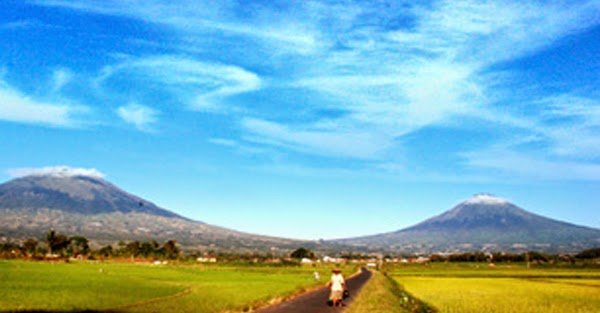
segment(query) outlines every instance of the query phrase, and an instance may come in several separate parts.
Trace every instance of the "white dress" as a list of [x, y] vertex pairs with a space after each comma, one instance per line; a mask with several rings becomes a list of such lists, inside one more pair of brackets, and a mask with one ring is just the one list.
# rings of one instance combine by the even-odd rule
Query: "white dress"
[[333, 274], [331, 277], [331, 290], [334, 291], [343, 291], [344, 289], [343, 285], [345, 281], [342, 275], [343, 274]]

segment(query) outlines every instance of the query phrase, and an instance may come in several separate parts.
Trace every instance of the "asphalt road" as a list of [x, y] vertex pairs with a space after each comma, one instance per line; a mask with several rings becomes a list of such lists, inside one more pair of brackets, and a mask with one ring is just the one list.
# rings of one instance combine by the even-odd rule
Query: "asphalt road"
[[[327, 302], [329, 295], [329, 288], [324, 287], [317, 290], [306, 293], [299, 296], [288, 301], [283, 302], [279, 304], [267, 307], [256, 311], [258, 313], [320, 313], [341, 312], [342, 308], [336, 308], [328, 306]], [[370, 278], [372, 274], [370, 271], [363, 269], [361, 273], [347, 280], [347, 285], [350, 292], [350, 297], [343, 302], [347, 305], [351, 302], [352, 298], [357, 295], [362, 287]]]

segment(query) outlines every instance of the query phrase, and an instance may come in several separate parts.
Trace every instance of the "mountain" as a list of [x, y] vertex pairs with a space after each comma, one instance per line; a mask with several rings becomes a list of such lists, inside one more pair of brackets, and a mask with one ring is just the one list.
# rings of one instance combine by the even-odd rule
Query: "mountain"
[[487, 194], [476, 194], [471, 198], [460, 203], [450, 210], [410, 227], [398, 231], [369, 236], [339, 240], [335, 241], [336, 243], [371, 249], [384, 249], [396, 251], [415, 252], [440, 252], [486, 250], [491, 251], [514, 251], [533, 250], [551, 252], [572, 252], [600, 245], [600, 230], [555, 220], [531, 213], [515, 205], [504, 199]]
[[88, 215], [119, 212], [126, 213], [131, 213], [135, 212], [166, 217], [179, 217], [174, 213], [158, 207], [150, 202], [125, 192], [117, 187], [100, 178], [81, 176], [70, 176], [40, 175], [16, 179], [0, 186], [0, 209], [31, 208], [41, 208]]
[[300, 241], [244, 233], [192, 220], [157, 206], [151, 202], [126, 192], [99, 177], [82, 175], [62, 175], [47, 174], [43, 175], [33, 175], [15, 179], [0, 185], [0, 238], [22, 239], [32, 237], [42, 238], [50, 228], [69, 235], [80, 234], [98, 243], [105, 244], [120, 240], [153, 240], [162, 241], [174, 239], [186, 247], [197, 248], [233, 249], [237, 251], [262, 249], [297, 247]]
[[187, 248], [247, 251], [297, 248], [301, 245], [314, 249], [334, 251], [339, 250], [354, 250], [420, 252], [490, 250], [514, 251], [533, 250], [553, 252], [572, 252], [600, 245], [600, 230], [571, 224], [547, 218], [528, 212], [505, 200], [488, 194], [479, 194], [459, 204], [450, 210], [413, 226], [398, 231], [363, 237], [327, 241], [318, 243], [249, 234], [188, 219], [168, 210], [161, 208], [149, 201], [128, 193], [99, 177], [91, 175], [67, 175], [43, 174], [18, 178], [0, 185], [0, 239], [23, 239], [33, 237], [42, 238], [50, 228], [69, 235], [81, 234], [99, 244], [112, 243], [121, 240], [152, 240], [163, 241], [174, 239]]

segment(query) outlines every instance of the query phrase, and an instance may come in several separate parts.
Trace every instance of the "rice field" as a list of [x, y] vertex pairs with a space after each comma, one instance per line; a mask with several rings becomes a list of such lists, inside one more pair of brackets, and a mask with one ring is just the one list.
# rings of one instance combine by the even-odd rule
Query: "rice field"
[[448, 313], [462, 312], [466, 313], [477, 312], [504, 313], [552, 313], [557, 312], [592, 313], [600, 312], [600, 270], [592, 268], [527, 268], [523, 266], [504, 266], [491, 268], [474, 264], [433, 264], [426, 266], [415, 266], [395, 267], [390, 273], [409, 293], [436, 308], [439, 312]]
[[[64, 312], [85, 310], [131, 312], [243, 312], [279, 300], [325, 282], [331, 267], [256, 266], [179, 264], [159, 265], [106, 262], [86, 262], [58, 263], [18, 261], [0, 261], [0, 312], [29, 311]], [[424, 308], [432, 308], [444, 313], [465, 312], [514, 313], [600, 312], [600, 268], [527, 268], [521, 265], [499, 266], [492, 268], [478, 264], [454, 264], [434, 263], [427, 265], [405, 265], [384, 268], [387, 276], [377, 272], [349, 308], [348, 313], [425, 312]], [[320, 271], [322, 281], [316, 281], [313, 275], [314, 270]], [[349, 266], [344, 268], [346, 276], [357, 269]]]
[[[107, 310], [123, 312], [201, 312], [246, 311], [325, 282], [315, 280], [313, 273], [315, 269], [321, 272], [323, 278], [330, 271], [330, 267], [290, 267], [198, 265], [161, 265], [117, 263], [92, 263], [84, 262], [58, 263], [15, 261], [0, 261], [0, 312], [41, 310], [46, 311], [58, 311]], [[354, 268], [348, 267], [344, 269], [346, 273], [352, 272]]]

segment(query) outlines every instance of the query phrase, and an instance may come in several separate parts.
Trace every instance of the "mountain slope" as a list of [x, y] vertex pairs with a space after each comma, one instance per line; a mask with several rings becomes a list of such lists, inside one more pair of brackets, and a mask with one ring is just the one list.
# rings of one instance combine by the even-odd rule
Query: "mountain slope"
[[130, 194], [102, 179], [85, 176], [73, 176], [69, 177], [49, 175], [40, 175], [38, 176], [29, 176], [13, 180], [0, 186], [0, 209], [31, 208], [41, 208], [54, 209], [72, 213], [91, 214], [118, 212], [128, 213], [136, 212], [168, 217], [180, 217], [176, 214], [158, 207], [152, 203], [136, 196]]
[[505, 200], [486, 194], [479, 194], [459, 204], [450, 210], [410, 227], [398, 231], [370, 236], [340, 240], [335, 242], [361, 247], [360, 246], [378, 249], [385, 248], [401, 251], [420, 251], [424, 252], [445, 251], [486, 250], [518, 250], [529, 249], [552, 252], [563, 251], [576, 251], [589, 247], [600, 245], [600, 230], [571, 224], [551, 219], [528, 212]]
[[126, 192], [98, 177], [78, 175], [74, 176], [56, 175], [35, 175], [16, 179], [0, 185], [0, 237], [16, 238], [41, 237], [51, 228], [67, 234], [80, 234], [98, 242], [105, 243], [121, 240], [148, 240], [152, 239], [160, 241], [174, 239], [187, 247], [233, 249], [268, 249], [272, 247], [295, 247], [299, 242], [293, 240], [249, 234], [190, 220], [157, 206], [151, 202]]

